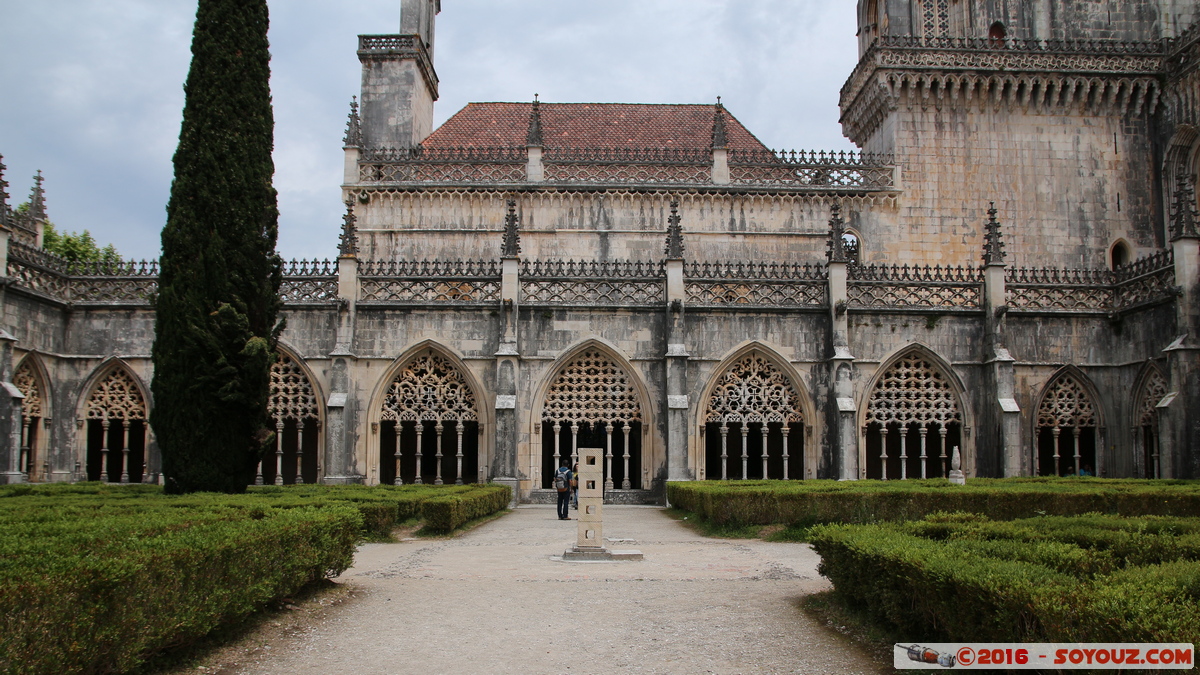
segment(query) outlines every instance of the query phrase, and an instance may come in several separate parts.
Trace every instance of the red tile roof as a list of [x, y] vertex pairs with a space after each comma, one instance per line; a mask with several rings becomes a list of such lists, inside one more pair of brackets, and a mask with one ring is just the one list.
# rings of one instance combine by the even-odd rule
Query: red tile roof
[[[711, 147], [715, 106], [696, 104], [553, 103], [540, 103], [540, 109], [544, 147], [548, 148], [681, 149], [707, 149]], [[521, 147], [525, 145], [532, 107], [532, 103], [470, 103], [433, 132], [421, 145], [431, 148], [460, 147]], [[727, 148], [740, 150], [767, 150], [765, 146], [726, 110], [725, 115]]]

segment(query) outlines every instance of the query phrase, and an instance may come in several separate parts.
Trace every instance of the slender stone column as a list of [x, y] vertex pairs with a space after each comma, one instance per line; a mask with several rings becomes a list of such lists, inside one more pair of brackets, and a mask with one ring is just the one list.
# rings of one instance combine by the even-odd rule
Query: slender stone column
[[728, 427], [723, 419], [719, 429], [721, 437], [721, 480], [723, 481], [728, 480], [727, 469], [727, 460], [728, 456], [727, 447], [727, 441]]
[[128, 419], [121, 419], [122, 435], [122, 469], [120, 477], [120, 482], [124, 484], [129, 483], [128, 463], [129, 459], [129, 436]]
[[790, 469], [789, 465], [790, 449], [790, 433], [789, 424], [785, 421], [782, 425], [781, 429], [783, 442], [783, 452], [782, 456], [783, 462], [783, 480], [790, 480]]
[[769, 430], [768, 423], [764, 421], [761, 427], [762, 449], [762, 477], [764, 480], [768, 479], [768, 436]]
[[907, 461], [908, 457], [906, 451], [906, 445], [908, 432], [908, 428], [906, 424], [902, 424], [900, 430], [900, 456], [901, 480], [907, 480]]
[[462, 476], [463, 454], [463, 423], [461, 419], [456, 421], [457, 446], [456, 459], [456, 467], [455, 485], [462, 485], [464, 482]]
[[443, 456], [442, 447], [444, 426], [439, 418], [435, 426], [436, 438], [437, 443], [435, 456], [436, 460], [436, 472], [434, 485], [443, 485], [442, 472], [442, 462]]
[[105, 483], [109, 481], [108, 468], [108, 455], [109, 451], [108, 444], [108, 435], [110, 423], [106, 416], [101, 422], [102, 428], [101, 464], [100, 482]]
[[887, 480], [887, 461], [888, 457], [887, 452], [887, 442], [888, 430], [886, 424], [882, 424], [880, 429], [881, 445], [881, 480]]
[[630, 479], [629, 466], [630, 459], [629, 444], [629, 439], [631, 427], [626, 421], [622, 428], [624, 436], [624, 452], [623, 456], [624, 464], [624, 477], [622, 483], [622, 489], [628, 490], [632, 488], [632, 484]]
[[414, 484], [423, 484], [422, 471], [423, 445], [423, 420], [418, 419], [415, 423], [416, 440], [415, 465], [415, 473]]
[[276, 460], [276, 464], [274, 484], [280, 486], [284, 484], [282, 470], [282, 458], [283, 454], [282, 445], [282, 439], [284, 427], [284, 421], [281, 419], [276, 421], [276, 448], [275, 452]]
[[921, 476], [922, 479], [927, 478], [927, 438], [928, 428], [924, 426], [919, 427], [920, 441]]
[[401, 464], [402, 457], [401, 446], [402, 424], [398, 420], [395, 425], [394, 444], [394, 452], [393, 454], [395, 466], [395, 474], [393, 484], [399, 486], [404, 484], [402, 478], [401, 473], [402, 469]]
[[612, 423], [608, 422], [605, 427], [606, 435], [606, 452], [605, 456], [606, 462], [606, 477], [604, 483], [604, 488], [606, 492], [614, 489], [614, 482], [612, 476], [612, 434], [614, 427]]
[[742, 471], [741, 478], [744, 480], [748, 478], [748, 435], [749, 431], [748, 424], [744, 419], [741, 424], [742, 448], [741, 456], [742, 462]]

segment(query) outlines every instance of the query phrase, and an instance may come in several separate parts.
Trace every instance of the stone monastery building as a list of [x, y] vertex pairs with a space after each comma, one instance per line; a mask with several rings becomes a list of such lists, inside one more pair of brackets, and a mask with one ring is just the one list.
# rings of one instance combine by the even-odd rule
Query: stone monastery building
[[[288, 323], [271, 386], [278, 450], [260, 465], [265, 483], [505, 482], [527, 500], [545, 499], [555, 461], [584, 446], [605, 448], [607, 497], [618, 502], [661, 502], [667, 480], [940, 477], [958, 448], [968, 477], [1091, 473], [1113, 477], [1200, 477], [1200, 243], [1196, 176], [1200, 167], [1200, 9], [1196, 0], [859, 0], [859, 62], [840, 92], [841, 124], [861, 153], [771, 151], [720, 104], [473, 103], [434, 130], [436, 0], [403, 0], [400, 35], [360, 35], [361, 97], [352, 105], [345, 137], [344, 219], [335, 261], [288, 263], [283, 288]], [[7, 481], [157, 481], [160, 461], [148, 424], [155, 263], [73, 266], [39, 249], [47, 210], [39, 176], [27, 214], [0, 207], [5, 255], [0, 379], [14, 405], [2, 422]]]

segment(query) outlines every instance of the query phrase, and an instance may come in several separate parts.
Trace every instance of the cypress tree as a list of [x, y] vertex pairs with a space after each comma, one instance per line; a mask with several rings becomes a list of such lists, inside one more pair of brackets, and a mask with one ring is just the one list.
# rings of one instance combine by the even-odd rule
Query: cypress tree
[[268, 8], [265, 0], [199, 0], [192, 44], [193, 59], [185, 86], [185, 104], [166, 223], [162, 235], [162, 255], [156, 309], [152, 422], [161, 450], [166, 491], [176, 493], [198, 491], [242, 492], [252, 479], [258, 458], [271, 439], [266, 411], [275, 340], [283, 324], [277, 324], [282, 264], [275, 251], [278, 213], [273, 185], [273, 117], [269, 86]]

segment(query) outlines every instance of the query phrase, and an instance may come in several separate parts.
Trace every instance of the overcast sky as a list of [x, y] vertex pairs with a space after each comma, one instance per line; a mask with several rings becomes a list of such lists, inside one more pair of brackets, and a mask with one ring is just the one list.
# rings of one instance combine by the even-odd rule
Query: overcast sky
[[[850, 149], [837, 124], [837, 92], [857, 61], [853, 0], [445, 0], [437, 22], [435, 66], [441, 81], [435, 126], [471, 101], [527, 101], [536, 93], [548, 102], [712, 103], [719, 94], [729, 110], [769, 147], [792, 149]], [[156, 258], [172, 174], [171, 158], [177, 143], [196, 1], [187, 0], [0, 0], [0, 145], [14, 206], [27, 199], [35, 169], [44, 170], [50, 218], [61, 230], [90, 230], [100, 243], [113, 243], [126, 258]], [[285, 258], [334, 257], [340, 223], [341, 141], [350, 97], [358, 92], [360, 66], [355, 53], [356, 35], [398, 32], [400, 0], [271, 0], [276, 184], [281, 212], [279, 249]]]

